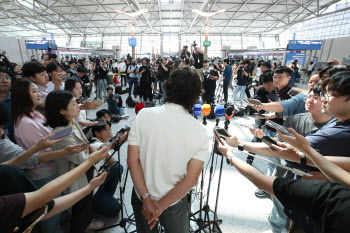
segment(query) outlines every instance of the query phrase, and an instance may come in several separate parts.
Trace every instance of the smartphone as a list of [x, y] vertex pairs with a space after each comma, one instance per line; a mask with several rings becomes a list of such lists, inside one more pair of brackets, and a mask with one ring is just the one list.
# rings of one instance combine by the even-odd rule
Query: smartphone
[[83, 97], [77, 100], [75, 101], [80, 104], [85, 103], [88, 99], [88, 97]]
[[253, 127], [245, 125], [240, 124], [240, 126], [253, 130], [255, 130]]
[[282, 133], [288, 136], [293, 136], [286, 127], [285, 127], [274, 122], [270, 120], [267, 120], [265, 124], [270, 127], [280, 131]]
[[291, 96], [291, 97], [295, 96], [299, 94], [299, 91], [295, 89], [291, 89], [287, 94]]
[[90, 142], [90, 141], [82, 144], [81, 145], [80, 147], [84, 147], [93, 143], [94, 143], [94, 141]]
[[276, 149], [271, 146], [271, 144], [278, 145], [277, 142], [268, 136], [264, 136], [260, 139], [262, 139], [262, 142], [269, 146], [271, 149], [276, 150]]
[[243, 103], [244, 101], [247, 105], [251, 106], [258, 105], [262, 105], [260, 102], [249, 99], [243, 99]]
[[55, 134], [52, 138], [48, 139], [51, 141], [61, 138], [65, 137], [71, 134], [73, 129], [71, 128], [73, 127], [69, 127], [69, 128], [64, 129], [55, 133]]
[[62, 79], [62, 81], [64, 81], [68, 79], [69, 78], [70, 78], [69, 74], [65, 73], [66, 74], [60, 74], [60, 76]]
[[97, 105], [102, 105], [104, 102], [101, 100], [97, 98], [97, 100], [96, 98], [93, 102]]
[[220, 139], [221, 139], [217, 131], [214, 129], [213, 132], [215, 136], [220, 142], [220, 144], [222, 144], [223, 146], [223, 144]]
[[217, 134], [220, 134], [225, 136], [230, 137], [230, 136], [227, 131], [223, 128], [215, 128], [214, 131], [216, 131]]
[[107, 124], [107, 122], [103, 120], [98, 120], [98, 126], [106, 126]]
[[108, 147], [110, 146], [118, 140], [119, 140], [120, 137], [117, 136], [112, 138], [106, 143], [105, 142], [105, 146], [109, 146]]

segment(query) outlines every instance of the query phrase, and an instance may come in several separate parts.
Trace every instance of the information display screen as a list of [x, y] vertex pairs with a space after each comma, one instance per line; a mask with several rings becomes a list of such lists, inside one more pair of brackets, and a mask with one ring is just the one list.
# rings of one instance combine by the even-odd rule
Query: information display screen
[[55, 43], [55, 40], [43, 40], [45, 41], [37, 40], [25, 40], [26, 48], [29, 49], [47, 50], [49, 45], [50, 46], [51, 46], [53, 50], [57, 49], [57, 47]]
[[288, 46], [288, 50], [320, 50], [322, 46], [323, 42], [322, 40], [290, 40]]

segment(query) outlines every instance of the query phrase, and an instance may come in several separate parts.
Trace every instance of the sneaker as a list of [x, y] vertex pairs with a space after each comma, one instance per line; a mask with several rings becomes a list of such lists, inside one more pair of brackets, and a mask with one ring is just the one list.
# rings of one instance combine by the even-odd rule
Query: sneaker
[[127, 115], [123, 115], [122, 114], [121, 119], [128, 119], [129, 116]]
[[98, 230], [103, 228], [104, 227], [104, 223], [101, 221], [93, 219], [89, 225], [88, 226], [86, 230], [86, 232], [90, 230]]
[[262, 190], [258, 189], [255, 191], [255, 196], [258, 198], [267, 198], [267, 196], [270, 195], [266, 192]]

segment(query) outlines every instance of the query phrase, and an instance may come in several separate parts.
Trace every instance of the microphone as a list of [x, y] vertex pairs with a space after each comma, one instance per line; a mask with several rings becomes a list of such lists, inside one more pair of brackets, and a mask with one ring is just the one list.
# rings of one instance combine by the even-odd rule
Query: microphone
[[214, 113], [216, 117], [216, 126], [218, 126], [220, 120], [219, 118], [225, 115], [225, 110], [224, 106], [220, 105], [217, 105], [214, 110]]
[[199, 104], [195, 104], [193, 108], [193, 115], [197, 120], [197, 117], [201, 115], [202, 113], [202, 106]]
[[210, 114], [211, 110], [211, 106], [208, 104], [204, 104], [202, 108], [202, 113], [204, 117], [203, 118], [203, 125], [207, 125], [206, 117]]
[[229, 105], [226, 109], [226, 111], [225, 116], [228, 121], [234, 116], [234, 107], [231, 105]]
[[135, 106], [135, 114], [137, 115], [141, 109], [145, 108], [145, 105], [142, 103], [137, 103]]

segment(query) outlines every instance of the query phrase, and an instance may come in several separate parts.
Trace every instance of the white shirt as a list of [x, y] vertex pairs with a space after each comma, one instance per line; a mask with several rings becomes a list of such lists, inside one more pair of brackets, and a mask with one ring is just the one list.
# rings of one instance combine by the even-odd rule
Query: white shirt
[[257, 67], [256, 72], [256, 80], [259, 80], [260, 77], [262, 72], [261, 73], [261, 68], [259, 67]]
[[129, 145], [134, 145], [139, 146], [140, 156], [140, 160], [146, 185], [152, 199], [157, 201], [169, 193], [174, 188], [177, 183], [185, 177], [187, 170], [187, 165], [191, 159], [197, 159], [205, 162], [207, 157], [209, 140], [205, 127], [197, 120], [190, 115], [182, 106], [171, 103], [167, 103], [162, 106], [142, 109], [137, 116], [132, 126], [129, 136]]
[[[54, 91], [54, 86], [55, 88], [54, 82], [53, 84], [51, 80], [47, 85], [48, 91], [49, 94], [50, 92]], [[66, 83], [62, 82], [60, 88], [60, 90], [64, 90], [65, 84]]]
[[308, 67], [308, 71], [312, 71], [314, 66], [314, 64], [309, 64]]
[[120, 72], [126, 72], [126, 63], [125, 62], [121, 62], [119, 65]]

